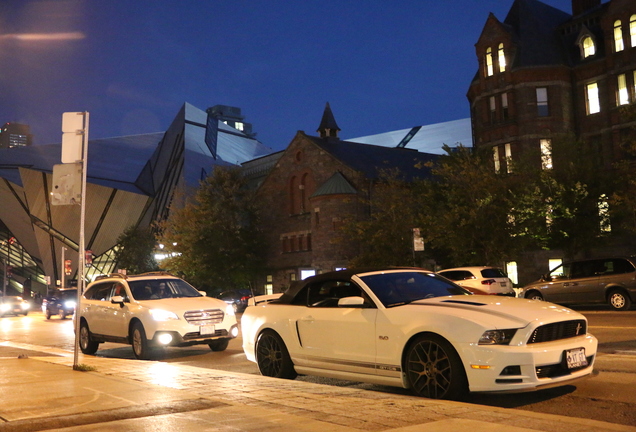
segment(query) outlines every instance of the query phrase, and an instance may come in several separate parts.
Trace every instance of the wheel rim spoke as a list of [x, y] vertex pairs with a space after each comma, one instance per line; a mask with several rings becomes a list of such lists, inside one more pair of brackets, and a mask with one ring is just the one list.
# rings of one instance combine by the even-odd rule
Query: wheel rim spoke
[[438, 398], [443, 397], [448, 390], [451, 382], [451, 367], [450, 360], [443, 348], [434, 342], [426, 341], [427, 342], [418, 343], [411, 352], [408, 361], [407, 372], [414, 388], [418, 393], [430, 398]]

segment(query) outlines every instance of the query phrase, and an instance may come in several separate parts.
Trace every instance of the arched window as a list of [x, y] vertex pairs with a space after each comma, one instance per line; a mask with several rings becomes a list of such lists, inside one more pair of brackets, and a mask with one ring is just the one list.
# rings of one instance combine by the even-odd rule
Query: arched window
[[498, 55], [499, 71], [503, 73], [506, 69], [506, 60], [504, 50], [504, 44], [500, 42], [498, 49]]
[[582, 43], [582, 49], [583, 57], [586, 58], [591, 56], [595, 54], [595, 45], [593, 39], [589, 36], [587, 36], [583, 38]]
[[624, 47], [622, 32], [622, 27], [621, 22], [622, 21], [618, 20], [614, 22], [614, 33], [615, 51], [618, 52], [623, 51]]
[[299, 188], [300, 188], [300, 198], [299, 202], [300, 206], [300, 213], [308, 212], [310, 208], [309, 203], [309, 198], [315, 190], [313, 178], [310, 173], [306, 173], [302, 176]]
[[486, 52], [485, 61], [486, 71], [485, 69], [486, 75], [487, 76], [492, 76], [494, 72], [493, 67], [493, 61], [492, 48], [488, 47]]
[[636, 47], [636, 14], [635, 14], [630, 17], [630, 31], [631, 47]]
[[300, 211], [299, 197], [299, 193], [298, 186], [299, 188], [298, 180], [296, 176], [292, 176], [289, 181], [289, 186], [288, 190], [289, 198], [289, 214], [298, 214]]

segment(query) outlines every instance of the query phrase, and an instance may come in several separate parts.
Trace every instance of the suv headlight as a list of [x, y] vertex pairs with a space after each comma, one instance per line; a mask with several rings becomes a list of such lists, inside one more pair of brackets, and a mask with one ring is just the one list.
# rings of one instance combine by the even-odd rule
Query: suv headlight
[[76, 306], [76, 301], [72, 300], [69, 300], [64, 302], [64, 306], [69, 309], [71, 308], [75, 308]]
[[156, 321], [160, 321], [177, 320], [179, 319], [176, 313], [170, 311], [158, 309], [150, 309], [149, 312], [152, 318]]
[[232, 304], [230, 304], [226, 306], [226, 315], [234, 316], [235, 315], [234, 308]]
[[484, 332], [479, 340], [478, 345], [508, 345], [518, 329], [505, 329], [503, 330], [489, 330]]

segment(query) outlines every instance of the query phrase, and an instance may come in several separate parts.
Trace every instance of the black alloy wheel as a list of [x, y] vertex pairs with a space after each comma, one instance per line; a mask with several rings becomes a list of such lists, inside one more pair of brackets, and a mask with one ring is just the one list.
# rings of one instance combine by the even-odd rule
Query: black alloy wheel
[[259, 369], [262, 375], [271, 377], [287, 379], [295, 379], [297, 375], [286, 347], [283, 341], [277, 333], [271, 330], [265, 330], [259, 335], [256, 346], [256, 358]]
[[410, 345], [407, 352], [405, 369], [410, 386], [417, 395], [428, 398], [436, 399], [462, 400], [468, 393], [468, 386], [466, 374], [460, 358], [456, 351], [448, 341], [436, 335], [422, 335], [415, 339]]

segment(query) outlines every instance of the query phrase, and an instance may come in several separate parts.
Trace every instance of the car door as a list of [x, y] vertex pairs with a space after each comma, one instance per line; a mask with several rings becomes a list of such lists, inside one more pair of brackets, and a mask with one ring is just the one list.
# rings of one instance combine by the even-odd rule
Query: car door
[[84, 295], [84, 300], [82, 301], [81, 314], [87, 321], [90, 331], [94, 333], [108, 335], [109, 333], [105, 318], [106, 314], [106, 298], [110, 298], [113, 282], [104, 282], [92, 286]]
[[377, 310], [371, 301], [367, 301], [368, 307], [338, 307], [338, 299], [346, 297], [363, 296], [361, 289], [351, 281], [322, 281], [309, 287], [308, 304], [296, 324], [301, 348], [298, 363], [313, 367], [368, 374], [375, 374], [376, 340], [375, 325]]
[[127, 317], [129, 308], [129, 303], [119, 304], [121, 303], [112, 303], [111, 298], [115, 296], [120, 296], [125, 299], [129, 299], [129, 295], [126, 291], [124, 284], [118, 282], [114, 284], [111, 290], [105, 293], [105, 301], [101, 303], [103, 323], [108, 335], [119, 337], [126, 337], [128, 333]]
[[595, 294], [598, 292], [598, 286], [600, 275], [603, 271], [602, 268], [603, 264], [602, 260], [586, 260], [569, 263], [570, 269], [563, 279], [557, 280], [548, 292], [551, 294], [545, 299], [556, 303], [571, 304], [580, 304], [593, 302]]

